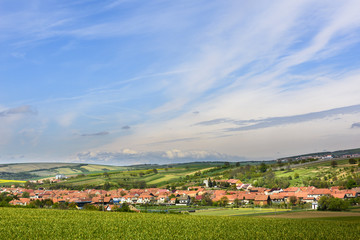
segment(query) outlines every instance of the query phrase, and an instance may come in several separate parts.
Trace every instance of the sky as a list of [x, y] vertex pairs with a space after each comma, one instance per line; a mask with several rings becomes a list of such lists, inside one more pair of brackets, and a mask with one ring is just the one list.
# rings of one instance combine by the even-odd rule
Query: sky
[[269, 160], [293, 155], [360, 147], [360, 13], [360, 0], [326, 1], [299, 1], [191, 0], [187, 1], [85, 0], [74, 1], [66, 0], [0, 0], [0, 163], [35, 162], [77, 162], [121, 165], [202, 161], [216, 161]]

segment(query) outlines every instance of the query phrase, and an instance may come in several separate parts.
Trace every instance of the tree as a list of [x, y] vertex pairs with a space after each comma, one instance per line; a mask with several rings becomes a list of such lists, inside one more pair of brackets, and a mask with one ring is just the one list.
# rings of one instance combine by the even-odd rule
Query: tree
[[241, 200], [237, 198], [235, 198], [234, 201], [234, 206], [237, 208], [241, 206]]
[[348, 189], [352, 189], [350, 188], [356, 187], [356, 183], [354, 179], [350, 178], [351, 179], [348, 179], [346, 183], [346, 188]]
[[228, 203], [229, 201], [227, 197], [225, 196], [224, 196], [220, 199], [219, 204], [219, 205], [225, 207]]
[[356, 164], [356, 160], [354, 158], [350, 158], [349, 160], [349, 164]]
[[335, 160], [332, 160], [331, 163], [331, 167], [335, 168], [338, 164], [337, 163]]
[[77, 204], [74, 202], [70, 202], [72, 203], [69, 203], [68, 208], [72, 210], [78, 209], [77, 208]]
[[330, 198], [329, 204], [328, 206], [328, 210], [333, 211], [342, 211], [347, 209], [348, 207], [348, 202], [345, 201], [341, 199], [337, 198]]
[[104, 191], [105, 190], [109, 190], [111, 188], [111, 184], [109, 182], [105, 182], [103, 186]]
[[153, 171], [156, 175], [158, 172], [158, 170], [154, 168]]
[[89, 210], [94, 211], [99, 209], [94, 205], [89, 204], [85, 204], [84, 207], [85, 210]]
[[260, 172], [264, 172], [262, 173], [266, 172], [267, 168], [267, 165], [265, 163], [261, 163], [259, 168]]
[[341, 199], [328, 196], [323, 196], [319, 199], [318, 206], [318, 210], [322, 210], [339, 211], [345, 210], [348, 208], [349, 204], [348, 202]]
[[240, 162], [236, 162], [236, 167], [240, 167]]
[[295, 205], [297, 201], [297, 197], [295, 196], [290, 196], [289, 201], [291, 205]]
[[129, 205], [127, 203], [123, 203], [121, 207], [116, 209], [115, 210], [115, 211], [120, 212], [131, 212]]
[[215, 187], [217, 186], [217, 184], [215, 180], [212, 182], [212, 186]]
[[224, 162], [224, 168], [230, 167], [230, 162]]
[[22, 194], [22, 198], [29, 198], [30, 196], [29, 192], [23, 192]]
[[294, 179], [298, 179], [299, 178], [299, 174], [297, 173], [294, 174]]
[[210, 178], [208, 178], [208, 187], [213, 187], [213, 184]]
[[201, 205], [208, 206], [210, 206], [214, 203], [212, 201], [209, 193], [206, 193], [202, 196]]

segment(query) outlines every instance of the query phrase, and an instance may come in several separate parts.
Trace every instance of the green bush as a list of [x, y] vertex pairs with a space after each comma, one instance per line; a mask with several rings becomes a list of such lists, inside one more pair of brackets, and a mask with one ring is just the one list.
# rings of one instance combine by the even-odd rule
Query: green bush
[[337, 211], [341, 211], [345, 210], [349, 207], [349, 203], [348, 202], [338, 198], [335, 198], [331, 196], [323, 196], [319, 199], [318, 206], [318, 210], [324, 210]]

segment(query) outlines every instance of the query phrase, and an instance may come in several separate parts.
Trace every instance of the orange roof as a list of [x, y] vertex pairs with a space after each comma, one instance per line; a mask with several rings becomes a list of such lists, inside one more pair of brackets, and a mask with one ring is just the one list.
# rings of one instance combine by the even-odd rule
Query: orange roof
[[256, 195], [254, 200], [257, 201], [267, 201], [269, 198], [269, 196], [267, 195]]

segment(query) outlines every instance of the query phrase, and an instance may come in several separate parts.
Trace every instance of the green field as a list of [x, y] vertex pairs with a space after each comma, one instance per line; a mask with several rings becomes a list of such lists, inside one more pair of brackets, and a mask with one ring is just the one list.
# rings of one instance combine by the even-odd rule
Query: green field
[[284, 219], [240, 217], [197, 216], [178, 214], [159, 214], [131, 213], [76, 211], [12, 208], [0, 208], [0, 239], [167, 239], [254, 239], [358, 239], [360, 228], [360, 218], [353, 217], [351, 221], [347, 218], [343, 221], [340, 217], [336, 220], [316, 219]]
[[[25, 173], [34, 175], [31, 179], [39, 179], [47, 177], [53, 177], [58, 174], [72, 175], [94, 173], [101, 173], [105, 171], [117, 171], [126, 170], [126, 167], [113, 166], [103, 165], [87, 164], [67, 163], [20, 163], [16, 164], [0, 164], [0, 172], [7, 173], [18, 174]], [[29, 180], [28, 178], [23, 180]]]
[[[120, 182], [129, 182], [144, 181], [148, 186], [155, 185], [158, 187], [162, 187], [173, 182], [177, 182], [181, 178], [185, 177], [187, 175], [192, 175], [197, 172], [201, 172], [212, 169], [219, 163], [199, 163], [190, 163], [188, 164], [181, 164], [177, 165], [167, 168], [160, 166], [150, 166], [146, 169], [145, 167], [140, 169], [131, 169], [120, 171], [108, 171], [109, 177], [104, 178], [103, 172], [92, 174], [87, 174], [84, 176], [77, 178], [68, 179], [67, 181], [62, 183], [72, 186], [84, 185], [88, 184], [95, 185], [103, 185], [106, 181], [112, 184], [116, 184]], [[157, 173], [152, 172], [153, 168], [157, 168]]]
[[272, 213], [279, 212], [290, 211], [290, 209], [284, 209], [264, 208], [235, 208], [229, 209], [231, 208], [227, 209], [220, 209], [198, 210], [195, 212], [190, 214], [192, 215], [197, 216], [234, 216], [243, 215], [260, 214], [269, 213], [274, 212]]

